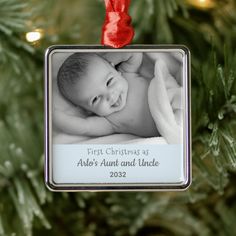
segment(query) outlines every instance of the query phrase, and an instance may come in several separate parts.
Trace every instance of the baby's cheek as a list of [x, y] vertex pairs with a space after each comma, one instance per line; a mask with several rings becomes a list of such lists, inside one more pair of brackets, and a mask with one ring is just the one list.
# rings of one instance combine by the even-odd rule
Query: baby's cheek
[[101, 115], [109, 115], [107, 114], [111, 111], [108, 110], [110, 110], [107, 102], [104, 102], [100, 104], [99, 111]]
[[111, 108], [110, 104], [106, 103], [105, 107], [106, 113], [110, 113], [111, 112]]
[[107, 105], [105, 109], [106, 111], [106, 115], [109, 115], [113, 113], [114, 111], [112, 107], [108, 104]]
[[118, 81], [116, 82], [114, 87], [117, 89], [120, 89], [122, 84], [120, 83], [122, 82]]

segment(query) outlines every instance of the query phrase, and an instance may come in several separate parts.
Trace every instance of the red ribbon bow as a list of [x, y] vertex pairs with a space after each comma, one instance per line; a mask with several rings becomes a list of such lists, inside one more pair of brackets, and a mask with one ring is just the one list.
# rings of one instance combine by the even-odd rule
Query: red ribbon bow
[[104, 45], [110, 46], [116, 48], [120, 48], [128, 44], [132, 41], [134, 34], [134, 30], [130, 24], [131, 24], [131, 18], [128, 14], [128, 10], [130, 2], [130, 0], [103, 0], [105, 1], [106, 11], [106, 15], [104, 24], [102, 28], [102, 35], [101, 44]]

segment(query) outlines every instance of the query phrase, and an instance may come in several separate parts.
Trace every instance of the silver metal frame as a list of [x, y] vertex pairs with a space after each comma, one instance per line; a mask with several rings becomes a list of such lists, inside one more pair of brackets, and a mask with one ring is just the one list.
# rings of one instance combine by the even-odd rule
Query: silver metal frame
[[[45, 102], [44, 106], [45, 112], [45, 121], [44, 125], [45, 139], [44, 147], [45, 157], [45, 164], [44, 168], [45, 172], [45, 182], [47, 187], [52, 191], [175, 191], [187, 189], [191, 183], [191, 107], [190, 100], [191, 96], [190, 91], [191, 84], [190, 77], [190, 52], [187, 47], [180, 45], [137, 45], [127, 46], [121, 49], [115, 49], [108, 47], [96, 45], [56, 45], [48, 48], [45, 53], [45, 83], [44, 92]], [[185, 172], [185, 180], [179, 184], [173, 183], [174, 184], [160, 183], [155, 184], [149, 183], [137, 183], [131, 184], [127, 183], [117, 184], [77, 184], [57, 184], [53, 182], [52, 175], [52, 127], [51, 112], [52, 114], [51, 97], [51, 89], [52, 89], [50, 73], [50, 58], [53, 53], [58, 51], [75, 52], [83, 51], [84, 52], [116, 52], [128, 51], [133, 52], [169, 52], [178, 51], [182, 53], [185, 59], [183, 67], [185, 70], [183, 82], [185, 90], [184, 93], [184, 102], [185, 106], [184, 113], [184, 130], [183, 134], [184, 144]]]

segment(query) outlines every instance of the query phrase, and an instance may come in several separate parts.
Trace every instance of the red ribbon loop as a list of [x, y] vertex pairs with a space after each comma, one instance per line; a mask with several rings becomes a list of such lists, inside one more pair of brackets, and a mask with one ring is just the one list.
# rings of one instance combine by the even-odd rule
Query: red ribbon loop
[[116, 48], [120, 48], [128, 44], [132, 41], [134, 34], [134, 30], [131, 25], [131, 18], [128, 14], [128, 10], [130, 2], [130, 0], [103, 0], [105, 1], [106, 11], [106, 15], [104, 24], [102, 28], [102, 35], [101, 44], [104, 45], [110, 46]]

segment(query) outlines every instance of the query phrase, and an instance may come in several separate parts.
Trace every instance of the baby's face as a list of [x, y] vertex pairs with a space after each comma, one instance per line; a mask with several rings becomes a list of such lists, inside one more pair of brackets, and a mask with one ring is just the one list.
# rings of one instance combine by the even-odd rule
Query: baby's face
[[91, 61], [90, 65], [88, 66], [87, 71], [84, 77], [78, 80], [78, 81], [75, 85], [71, 95], [72, 95], [72, 101], [76, 104], [100, 116], [107, 116], [113, 113], [121, 110], [125, 107], [126, 103], [127, 96], [128, 90], [128, 83], [124, 77], [117, 71], [105, 60], [97, 56], [95, 56]]

